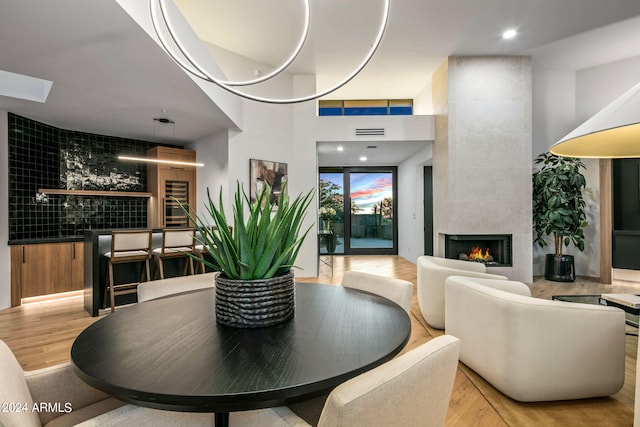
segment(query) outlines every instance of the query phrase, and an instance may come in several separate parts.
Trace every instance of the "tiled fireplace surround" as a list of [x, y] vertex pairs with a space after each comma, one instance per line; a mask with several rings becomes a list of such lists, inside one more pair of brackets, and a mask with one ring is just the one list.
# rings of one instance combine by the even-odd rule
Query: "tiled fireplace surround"
[[433, 160], [434, 181], [434, 229], [437, 235], [433, 250], [436, 256], [445, 256], [445, 235], [484, 234], [512, 234], [513, 265], [509, 267], [493, 267], [489, 272], [504, 275], [511, 279], [531, 283], [533, 274], [532, 253], [531, 185], [532, 156], [531, 63], [529, 57], [450, 57], [433, 76], [433, 98], [436, 117], [436, 137]]

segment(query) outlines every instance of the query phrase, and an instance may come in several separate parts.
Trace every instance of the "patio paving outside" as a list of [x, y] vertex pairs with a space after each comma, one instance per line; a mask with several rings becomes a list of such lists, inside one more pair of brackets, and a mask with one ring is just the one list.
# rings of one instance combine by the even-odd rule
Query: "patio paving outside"
[[[351, 238], [351, 248], [393, 248], [393, 240], [386, 239], [372, 238]], [[335, 254], [344, 254], [344, 237], [340, 236], [337, 239]], [[320, 250], [320, 254], [324, 255], [327, 254], [326, 248], [323, 241], [321, 243]]]

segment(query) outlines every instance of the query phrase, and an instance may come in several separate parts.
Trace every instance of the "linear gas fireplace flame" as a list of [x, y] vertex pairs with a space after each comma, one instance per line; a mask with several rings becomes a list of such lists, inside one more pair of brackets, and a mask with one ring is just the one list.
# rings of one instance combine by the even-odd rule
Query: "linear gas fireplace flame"
[[481, 262], [488, 266], [512, 266], [512, 235], [502, 235], [493, 234], [489, 235], [445, 235], [445, 258], [455, 259], [473, 262]]
[[490, 255], [490, 249], [486, 248], [482, 249], [482, 248], [478, 246], [474, 246], [469, 254], [461, 252], [458, 256], [459, 259], [469, 261], [482, 262], [486, 263], [489, 262], [493, 262], [494, 260], [493, 256]]

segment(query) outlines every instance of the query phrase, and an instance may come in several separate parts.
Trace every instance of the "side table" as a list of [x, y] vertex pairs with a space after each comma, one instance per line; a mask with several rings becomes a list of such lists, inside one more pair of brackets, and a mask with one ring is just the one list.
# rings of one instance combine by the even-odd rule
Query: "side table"
[[[331, 267], [331, 274], [333, 277], [333, 257], [335, 253], [336, 243], [336, 235], [331, 231], [322, 231], [318, 232], [319, 242], [318, 252], [319, 254], [319, 261], [327, 266]], [[320, 252], [321, 247], [324, 242], [324, 244], [328, 255], [329, 261], [325, 261], [322, 256]]]

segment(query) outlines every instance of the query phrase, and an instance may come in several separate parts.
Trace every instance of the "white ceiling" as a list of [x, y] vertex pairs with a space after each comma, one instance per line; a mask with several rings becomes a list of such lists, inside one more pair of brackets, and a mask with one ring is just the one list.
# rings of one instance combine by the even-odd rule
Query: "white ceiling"
[[[392, 0], [388, 29], [374, 58], [361, 74], [344, 89], [326, 97], [335, 99], [412, 98], [429, 82], [431, 73], [450, 55], [503, 55], [520, 54], [552, 42], [635, 16], [640, 14], [640, 2], [632, 0]], [[177, 3], [201, 38], [211, 43], [266, 64], [279, 65], [293, 49], [301, 31], [303, 15], [302, 0], [263, 2], [253, 0], [178, 0]], [[316, 73], [319, 90], [333, 85], [358, 65], [373, 41], [382, 13], [383, 0], [339, 1], [311, 0], [312, 25], [308, 46], [291, 68], [300, 73]], [[505, 41], [501, 39], [502, 31], [515, 27], [520, 33], [516, 39]], [[212, 23], [214, 15], [226, 17]], [[591, 52], [596, 57], [600, 52]]]
[[[411, 157], [419, 151], [432, 143], [425, 141], [349, 141], [344, 143], [338, 142], [318, 142], [317, 146], [318, 160], [319, 167], [336, 166], [381, 166], [398, 165], [404, 160]], [[365, 156], [367, 161], [361, 161], [360, 156]], [[342, 147], [342, 151], [338, 151], [338, 147]]]
[[[96, 133], [151, 140], [170, 140], [179, 143], [195, 140], [233, 125], [189, 77], [176, 66], [114, 0], [87, 1], [79, 0], [0, 0], [0, 69], [54, 81], [51, 92], [45, 104], [0, 96], [0, 108], [60, 127]], [[597, 36], [582, 36], [556, 43], [562, 39], [640, 15], [640, 1], [632, 0], [392, 0], [389, 26], [379, 50], [365, 71], [336, 96], [346, 98], [413, 98], [428, 84], [433, 71], [448, 55], [499, 55], [532, 53], [542, 58], [564, 59], [563, 67], [581, 67], [640, 54], [639, 25], [633, 20], [600, 30]], [[179, 6], [201, 19], [193, 22], [196, 31], [210, 42], [260, 62], [277, 65], [293, 46], [301, 26], [301, 1], [273, 2], [238, 0], [178, 0]], [[293, 71], [317, 73], [319, 89], [350, 71], [368, 48], [379, 20], [382, 0], [338, 1], [312, 0], [312, 28], [308, 45], [294, 65]], [[517, 27], [521, 36], [509, 42], [500, 40], [500, 32], [509, 27]], [[175, 127], [159, 128], [152, 119], [163, 116], [175, 120]], [[570, 64], [573, 52], [584, 52]], [[608, 34], [613, 34], [619, 42], [609, 42]], [[214, 15], [207, 15], [205, 9], [214, 9]]]

